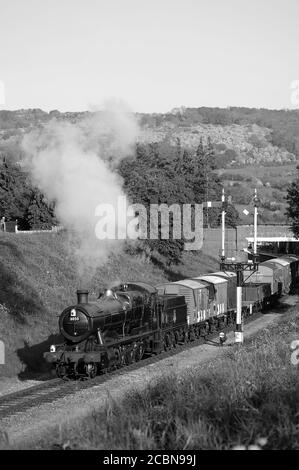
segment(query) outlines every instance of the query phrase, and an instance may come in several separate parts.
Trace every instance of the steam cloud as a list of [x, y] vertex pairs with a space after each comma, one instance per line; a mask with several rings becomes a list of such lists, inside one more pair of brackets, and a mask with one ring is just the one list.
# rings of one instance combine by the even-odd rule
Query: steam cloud
[[121, 241], [115, 240], [97, 240], [95, 233], [95, 227], [97, 220], [95, 216], [95, 208], [102, 203], [112, 204], [116, 207], [118, 197], [124, 195], [122, 189], [122, 181], [115, 171], [115, 167], [120, 160], [131, 153], [138, 134], [138, 126], [132, 114], [122, 107], [110, 103], [104, 110], [89, 115], [77, 124], [53, 119], [39, 130], [35, 130], [26, 135], [23, 140], [23, 148], [25, 152], [25, 164], [31, 176], [33, 182], [48, 199], [56, 203], [55, 212], [59, 221], [68, 231], [72, 248], [74, 247], [73, 238], [77, 239], [75, 252], [79, 275], [82, 280], [91, 277], [97, 267], [107, 260], [109, 253], [119, 248]]

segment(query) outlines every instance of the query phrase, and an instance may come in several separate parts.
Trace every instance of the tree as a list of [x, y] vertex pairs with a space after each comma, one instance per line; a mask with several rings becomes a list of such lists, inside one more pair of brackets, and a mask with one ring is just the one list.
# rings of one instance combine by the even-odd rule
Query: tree
[[210, 138], [208, 138], [207, 145], [203, 145], [202, 137], [195, 153], [195, 166], [193, 182], [193, 190], [196, 202], [199, 203], [205, 201], [219, 200], [221, 195], [221, 187], [219, 178], [213, 172], [217, 165], [216, 164], [215, 154], [212, 142]]
[[[235, 228], [238, 224], [240, 222], [240, 218], [239, 214], [237, 210], [232, 204], [228, 204], [225, 213], [226, 211], [225, 220], [225, 224], [227, 227], [231, 227]], [[222, 225], [221, 224], [221, 208], [218, 217], [218, 226]]]
[[206, 157], [204, 148], [203, 143], [202, 136], [200, 139], [200, 142], [197, 148], [196, 153], [196, 157], [199, 168], [200, 167], [204, 168], [206, 164], [206, 160], [205, 157]]
[[45, 230], [50, 229], [56, 222], [54, 214], [54, 204], [48, 204], [43, 195], [39, 191], [37, 188], [32, 189], [30, 201], [28, 207], [26, 211], [25, 217], [29, 225], [30, 229], [37, 230]]
[[[225, 211], [226, 213], [225, 219], [225, 223], [226, 227], [230, 227], [235, 228], [240, 222], [240, 218], [239, 214], [237, 210], [232, 204], [228, 204]], [[222, 209], [219, 205], [219, 207], [211, 207], [209, 210], [209, 224], [210, 226], [215, 228], [221, 226], [222, 221], [221, 217], [222, 215]], [[208, 209], [205, 209], [205, 214], [207, 210]]]
[[288, 190], [286, 198], [288, 204], [286, 214], [291, 222], [291, 228], [294, 234], [295, 238], [299, 238], [299, 178], [292, 182]]
[[30, 228], [41, 229], [50, 228], [55, 223], [54, 210], [54, 206], [47, 203], [42, 194], [35, 188], [31, 187], [28, 176], [19, 165], [11, 163], [5, 159], [0, 167], [0, 216], [8, 219], [18, 219], [18, 226], [25, 230]]
[[18, 219], [21, 226], [26, 227], [25, 212], [30, 200], [30, 187], [26, 176], [18, 165], [11, 163], [5, 159], [0, 167], [0, 215], [6, 217], [6, 219]]
[[[206, 165], [206, 157], [208, 150], [212, 161], [213, 157], [213, 151], [211, 141], [208, 147], [204, 147], [201, 140], [198, 152], [195, 156], [189, 150], [181, 148], [181, 141], [177, 138], [176, 145], [171, 145], [165, 142], [145, 145], [136, 147], [136, 159], [124, 159], [119, 166], [119, 170], [124, 182], [124, 189], [131, 202], [144, 204], [149, 215], [151, 204], [166, 204], [168, 207], [173, 204], [178, 204], [183, 214], [183, 204], [196, 204], [204, 201], [205, 187], [205, 178], [209, 176], [209, 190], [213, 199], [220, 199], [221, 189], [218, 178], [211, 171], [210, 166]], [[165, 256], [169, 263], [178, 263], [184, 249], [184, 239], [173, 239], [173, 223], [171, 215], [169, 221], [169, 239], [162, 239], [161, 221], [159, 220], [157, 229], [158, 233], [158, 240], [146, 239], [144, 243], [152, 252], [156, 251]], [[198, 158], [201, 153], [202, 159]]]
[[208, 137], [206, 153], [207, 155], [207, 164], [209, 169], [212, 170], [216, 169], [215, 156], [215, 152], [210, 136]]

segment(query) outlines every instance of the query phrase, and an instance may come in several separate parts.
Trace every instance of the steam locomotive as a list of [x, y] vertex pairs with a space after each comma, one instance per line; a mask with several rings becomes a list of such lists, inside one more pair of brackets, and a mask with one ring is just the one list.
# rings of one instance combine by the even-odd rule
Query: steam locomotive
[[187, 307], [184, 297], [172, 295], [158, 296], [156, 288], [148, 284], [140, 282], [123, 284], [108, 290], [95, 302], [88, 302], [88, 291], [77, 291], [77, 304], [66, 308], [62, 313], [59, 319], [59, 328], [66, 341], [63, 345], [51, 346], [50, 352], [44, 354], [45, 359], [56, 367], [56, 372], [59, 377], [81, 377], [92, 378], [98, 373], [121, 367], [132, 362], [141, 360], [145, 353], [157, 354], [171, 346], [174, 341], [178, 342], [184, 340], [187, 330]]
[[[142, 359], [144, 355], [158, 354], [163, 351], [207, 335], [235, 323], [236, 317], [236, 273], [228, 271], [222, 271], [174, 282], [167, 282], [154, 286], [141, 282], [124, 283], [106, 291], [95, 303], [88, 300], [88, 291], [81, 290], [77, 291], [77, 303], [64, 309], [59, 319], [59, 330], [65, 340], [64, 344], [52, 345], [49, 352], [44, 353], [45, 360], [55, 368], [57, 376], [64, 379], [75, 378], [87, 379]], [[275, 302], [282, 295], [290, 292], [294, 287], [299, 275], [299, 258], [294, 256], [285, 256], [260, 263], [258, 270], [250, 274], [244, 272], [244, 284], [242, 290], [242, 313], [244, 318], [264, 309]]]

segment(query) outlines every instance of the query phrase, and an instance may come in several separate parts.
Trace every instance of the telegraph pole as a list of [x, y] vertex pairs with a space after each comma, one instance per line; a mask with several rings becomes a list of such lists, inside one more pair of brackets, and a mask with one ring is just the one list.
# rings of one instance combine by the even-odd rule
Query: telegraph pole
[[242, 314], [242, 296], [243, 274], [243, 268], [242, 266], [237, 268], [236, 272], [237, 276], [237, 300], [236, 305], [237, 309], [236, 316], [235, 342], [236, 343], [243, 343], [243, 335]]
[[209, 228], [209, 210], [208, 193], [208, 175], [206, 170], [206, 195], [207, 211], [207, 228]]
[[257, 191], [255, 188], [254, 199], [253, 197], [254, 209], [254, 243], [253, 254], [254, 260], [257, 256], [257, 221], [258, 209], [259, 199], [257, 195]]
[[224, 208], [225, 201], [224, 192], [223, 190], [222, 197], [223, 208], [222, 215], [222, 253], [220, 265], [220, 269], [223, 271], [232, 271], [236, 272], [237, 278], [236, 307], [236, 318], [235, 339], [235, 343], [242, 344], [244, 339], [242, 319], [242, 287], [244, 283], [244, 272], [248, 271], [252, 273], [258, 270], [257, 240], [257, 220], [259, 200], [256, 189], [255, 190], [253, 201], [254, 207], [254, 241], [253, 258], [252, 262], [244, 262], [225, 257], [224, 243], [225, 239], [224, 236], [225, 212]]
[[221, 256], [221, 260], [225, 261], [225, 214], [226, 216], [225, 208], [226, 210], [225, 202], [225, 198], [224, 187], [222, 190], [222, 245]]

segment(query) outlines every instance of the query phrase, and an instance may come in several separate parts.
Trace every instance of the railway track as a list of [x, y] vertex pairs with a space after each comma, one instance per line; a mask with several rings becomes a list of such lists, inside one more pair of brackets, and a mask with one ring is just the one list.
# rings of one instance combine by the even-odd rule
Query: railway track
[[[0, 423], [4, 424], [6, 420], [12, 416], [26, 411], [46, 403], [50, 403], [58, 399], [61, 399], [77, 392], [97, 386], [106, 383], [117, 375], [123, 375], [148, 365], [156, 363], [163, 359], [176, 355], [186, 350], [193, 348], [218, 337], [218, 332], [213, 332], [204, 339], [200, 338], [186, 344], [178, 345], [174, 348], [155, 356], [147, 357], [138, 362], [135, 362], [123, 367], [98, 376], [93, 379], [82, 381], [64, 381], [58, 378], [51, 379], [41, 384], [34, 386], [15, 392], [0, 397]], [[245, 319], [245, 324], [250, 322], [262, 316], [262, 312], [257, 312]], [[222, 330], [228, 332], [234, 330], [234, 325], [230, 325]]]

